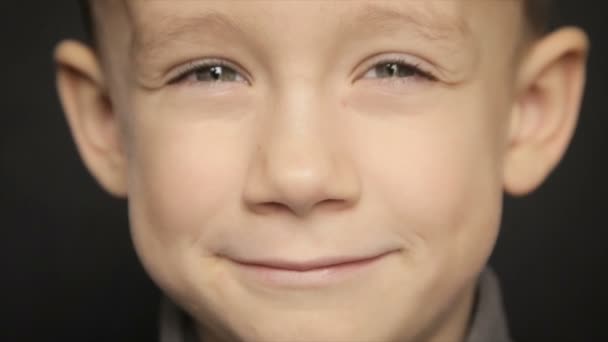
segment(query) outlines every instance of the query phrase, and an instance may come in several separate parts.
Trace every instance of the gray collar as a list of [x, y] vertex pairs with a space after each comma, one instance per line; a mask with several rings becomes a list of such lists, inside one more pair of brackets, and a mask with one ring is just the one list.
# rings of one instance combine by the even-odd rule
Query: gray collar
[[[480, 277], [476, 303], [468, 337], [465, 342], [512, 342], [508, 332], [507, 321], [504, 312], [500, 288], [497, 277], [491, 269], [486, 269]], [[165, 298], [161, 304], [160, 316], [159, 339], [160, 342], [195, 342], [196, 338], [193, 326], [188, 316], [170, 301]]]
[[475, 307], [468, 336], [466, 342], [512, 342], [509, 334], [506, 316], [504, 312], [500, 286], [496, 275], [491, 269], [487, 268], [480, 276]]

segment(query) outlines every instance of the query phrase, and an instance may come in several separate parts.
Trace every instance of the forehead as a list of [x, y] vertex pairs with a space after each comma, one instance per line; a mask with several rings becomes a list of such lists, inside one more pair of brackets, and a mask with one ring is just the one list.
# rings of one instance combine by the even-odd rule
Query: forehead
[[210, 32], [259, 33], [266, 35], [282, 35], [302, 29], [312, 31], [313, 26], [329, 28], [334, 32], [356, 29], [360, 31], [387, 30], [406, 25], [427, 38], [460, 38], [470, 31], [465, 12], [466, 8], [461, 1], [342, 1], [337, 2], [323, 1], [143, 1], [139, 0], [127, 2], [127, 8], [134, 31], [135, 42], [141, 46], [149, 45], [159, 39], [174, 39], [184, 33], [200, 31]]
[[301, 21], [310, 24], [309, 20], [324, 20], [314, 23], [318, 25], [323, 23], [358, 24], [381, 21], [405, 24], [418, 24], [421, 28], [430, 31], [452, 31], [461, 32], [467, 29], [467, 23], [465, 19], [465, 7], [461, 1], [348, 1], [181, 1], [148, 1], [136, 0], [125, 3], [135, 29], [144, 33], [148, 31], [169, 32], [185, 27], [195, 28], [202, 25], [212, 29], [219, 24], [229, 24], [234, 27], [259, 27], [263, 23], [271, 24], [294, 25]]
[[[222, 31], [257, 33], [268, 35], [283, 35], [298, 28], [302, 28], [310, 30], [316, 27], [333, 28], [340, 30], [355, 28], [360, 31], [383, 29], [387, 30], [399, 26], [406, 26], [427, 38], [438, 39], [457, 39], [470, 34], [483, 19], [495, 14], [503, 13], [492, 19], [495, 24], [504, 24], [505, 18], [516, 17], [518, 13], [512, 11], [520, 6], [520, 1], [512, 0], [452, 0], [354, 1], [177, 1], [122, 0], [120, 9], [127, 12], [128, 20], [134, 35], [133, 40], [142, 47], [157, 39], [173, 39], [185, 32], [203, 31], [207, 32]], [[483, 14], [480, 18], [477, 14]]]

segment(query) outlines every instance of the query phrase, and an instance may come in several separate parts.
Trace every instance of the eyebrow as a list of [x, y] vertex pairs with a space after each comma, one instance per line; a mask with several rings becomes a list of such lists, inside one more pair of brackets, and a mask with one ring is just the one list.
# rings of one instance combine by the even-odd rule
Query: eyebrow
[[[208, 11], [204, 13], [188, 16], [183, 16], [169, 15], [164, 18], [155, 24], [154, 34], [141, 34], [148, 30], [136, 29], [134, 40], [132, 46], [133, 51], [139, 50], [146, 51], [153, 55], [155, 51], [162, 48], [167, 43], [178, 39], [189, 32], [194, 33], [200, 32], [202, 27], [208, 33], [229, 33], [239, 35], [246, 33], [237, 22], [228, 15], [213, 11]], [[163, 34], [155, 34], [161, 32]]]
[[372, 3], [365, 6], [359, 15], [356, 16], [355, 20], [351, 25], [357, 25], [366, 24], [360, 29], [371, 31], [376, 34], [379, 29], [385, 31], [394, 31], [403, 29], [404, 24], [408, 25], [424, 38], [430, 40], [443, 40], [464, 39], [470, 36], [472, 32], [468, 22], [461, 17], [445, 13], [432, 8], [427, 3], [427, 8], [423, 9], [410, 6], [407, 9], [397, 8], [393, 6], [380, 5]]

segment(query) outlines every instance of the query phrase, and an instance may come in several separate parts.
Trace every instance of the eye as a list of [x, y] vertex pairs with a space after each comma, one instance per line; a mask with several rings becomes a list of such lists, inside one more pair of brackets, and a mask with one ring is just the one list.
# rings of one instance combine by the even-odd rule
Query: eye
[[245, 82], [245, 78], [233, 67], [227, 65], [223, 62], [214, 61], [212, 62], [207, 62], [188, 65], [174, 77], [169, 82], [169, 84], [175, 84], [183, 82], [192, 83], [208, 83], [231, 82]]
[[381, 61], [370, 68], [363, 76], [363, 78], [374, 79], [397, 79], [416, 78], [420, 77], [424, 79], [433, 81], [437, 79], [429, 72], [422, 70], [419, 66], [400, 60], [391, 60], [387, 61]]

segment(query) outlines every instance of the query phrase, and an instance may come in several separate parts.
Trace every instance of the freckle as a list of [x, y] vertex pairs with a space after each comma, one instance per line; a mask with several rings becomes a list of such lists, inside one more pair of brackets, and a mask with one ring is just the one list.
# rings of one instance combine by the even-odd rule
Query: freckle
[[349, 105], [348, 104], [347, 100], [343, 99], [341, 101], [341, 105], [344, 109], [345, 108]]

